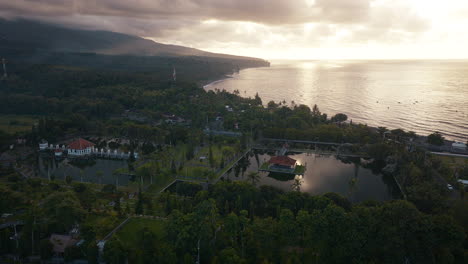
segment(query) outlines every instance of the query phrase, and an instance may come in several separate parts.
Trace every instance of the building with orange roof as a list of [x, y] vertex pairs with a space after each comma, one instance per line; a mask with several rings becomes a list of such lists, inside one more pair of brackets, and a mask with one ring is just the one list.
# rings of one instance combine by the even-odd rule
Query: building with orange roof
[[89, 155], [91, 154], [95, 145], [95, 144], [91, 142], [81, 138], [80, 138], [68, 144], [68, 155], [78, 156], [82, 156]]

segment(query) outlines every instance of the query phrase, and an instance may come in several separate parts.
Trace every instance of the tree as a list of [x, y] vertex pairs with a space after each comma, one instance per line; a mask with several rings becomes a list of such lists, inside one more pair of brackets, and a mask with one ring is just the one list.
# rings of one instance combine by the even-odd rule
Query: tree
[[445, 138], [438, 132], [437, 132], [430, 134], [427, 138], [427, 142], [430, 144], [438, 146], [442, 146], [444, 144]]
[[42, 260], [47, 260], [51, 258], [53, 254], [52, 249], [53, 251], [53, 246], [49, 239], [42, 239], [40, 242], [39, 247], [40, 255]]
[[101, 192], [108, 194], [111, 194], [116, 193], [117, 190], [115, 185], [111, 184], [107, 184], [102, 187]]
[[75, 194], [75, 193], [68, 191], [64, 192], [58, 192], [50, 194], [43, 202], [43, 211], [44, 215], [48, 218], [48, 222], [50, 226], [52, 226], [51, 230], [55, 230], [57, 232], [63, 232], [68, 231], [73, 225], [81, 220], [85, 215], [85, 211], [83, 210], [79, 200]]
[[141, 188], [141, 186], [140, 185], [138, 195], [138, 199], [135, 209], [135, 214], [139, 215], [142, 214], [143, 214], [143, 196]]
[[242, 258], [238, 256], [236, 250], [233, 248], [226, 248], [221, 251], [219, 255], [219, 263], [228, 264], [241, 264], [246, 262], [242, 259]]
[[257, 92], [254, 98], [254, 102], [255, 104], [260, 106], [262, 105], [262, 101]]
[[191, 143], [190, 142], [187, 146], [187, 149], [185, 155], [186, 153], [186, 160], [190, 160], [194, 158], [194, 151], [195, 153], [194, 145]]
[[150, 178], [150, 183], [152, 183], [152, 177], [154, 169], [154, 167], [152, 163], [147, 163], [137, 168], [136, 173], [140, 179]]
[[348, 116], [347, 115], [342, 113], [337, 113], [339, 114], [334, 115], [331, 119], [332, 122], [336, 122], [340, 123], [345, 122], [348, 118]]
[[238, 236], [240, 231], [239, 220], [237, 216], [234, 212], [232, 212], [225, 218], [224, 223], [224, 230], [227, 234], [229, 236], [230, 242], [232, 247], [236, 248], [237, 246]]
[[282, 240], [284, 245], [288, 245], [292, 246], [296, 244], [297, 238], [297, 224], [295, 220], [294, 215], [291, 210], [287, 209], [282, 209], [280, 213], [279, 222], [279, 228]]
[[93, 242], [95, 241], [91, 241], [88, 246], [86, 252], [87, 262], [88, 260], [89, 264], [98, 264], [99, 250], [98, 246]]
[[269, 109], [274, 109], [278, 107], [278, 106], [275, 102], [271, 100], [271, 101], [268, 102], [267, 107]]
[[97, 178], [99, 179], [99, 183], [101, 184], [102, 183], [102, 179], [104, 174], [102, 170], [98, 170], [96, 173]]
[[377, 160], [380, 160], [385, 161], [385, 159], [389, 156], [393, 154], [394, 150], [391, 145], [384, 143], [377, 143], [369, 146], [368, 153], [371, 157]]
[[70, 175], [66, 175], [65, 178], [65, 182], [70, 185], [71, 184], [73, 179]]
[[84, 172], [83, 169], [80, 169], [80, 179], [82, 183], [83, 181]]
[[126, 252], [124, 247], [121, 241], [115, 238], [110, 239], [112, 240], [107, 241], [104, 248], [103, 257], [107, 264], [123, 264], [126, 262], [127, 256], [127, 252]]
[[296, 176], [294, 179], [294, 181], [292, 185], [292, 189], [299, 192], [301, 188], [303, 181], [301, 177], [300, 176]]
[[256, 185], [260, 180], [260, 176], [258, 172], [251, 172], [247, 174], [247, 178], [251, 181], [252, 185]]
[[176, 165], [174, 160], [172, 160], [171, 163], [171, 171], [174, 175], [175, 173], [176, 175], [177, 171]]
[[210, 165], [213, 169], [215, 166], [215, 160], [213, 154], [212, 148], [210, 144], [209, 149], [209, 158], [208, 156]]
[[82, 256], [81, 249], [77, 246], [70, 246], [66, 248], [65, 247], [64, 257], [65, 261], [69, 262], [73, 260], [78, 259]]
[[118, 215], [121, 216], [121, 209], [120, 196], [117, 196], [114, 202], [114, 209], [117, 213], [118, 211]]
[[222, 170], [225, 166], [225, 160], [224, 153], [221, 157], [220, 166], [220, 167]]

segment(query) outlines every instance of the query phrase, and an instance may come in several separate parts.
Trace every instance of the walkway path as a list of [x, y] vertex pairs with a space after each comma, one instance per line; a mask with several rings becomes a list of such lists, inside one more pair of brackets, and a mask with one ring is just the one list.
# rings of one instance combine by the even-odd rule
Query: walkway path
[[267, 140], [266, 141], [287, 142], [298, 143], [313, 144], [332, 145], [339, 145], [348, 144], [346, 143], [329, 142], [315, 141], [297, 140], [282, 139], [270, 138], [263, 138], [259, 141]]
[[442, 156], [458, 157], [463, 158], [468, 158], [468, 155], [457, 154], [442, 152], [429, 152], [432, 154]]
[[213, 182], [213, 184], [217, 183], [221, 178], [223, 176], [231, 169], [245, 156], [252, 150], [252, 148], [248, 148], [248, 150], [247, 150], [234, 161], [236, 162], [230, 163], [231, 164], [227, 167], [223, 168], [224, 172], [219, 175]]

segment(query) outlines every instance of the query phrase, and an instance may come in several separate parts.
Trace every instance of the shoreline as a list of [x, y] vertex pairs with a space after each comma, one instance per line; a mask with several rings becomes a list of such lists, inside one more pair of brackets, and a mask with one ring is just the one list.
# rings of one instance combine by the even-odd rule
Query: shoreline
[[[208, 80], [204, 82], [201, 83], [201, 87], [205, 90], [207, 90], [206, 86], [210, 86], [221, 82], [235, 77], [233, 75], [237, 73], [234, 73], [231, 75], [225, 75], [223, 76], [224, 78], [213, 80]], [[428, 135], [416, 134], [415, 142], [420, 141], [417, 143], [422, 144], [427, 144], [426, 141]], [[445, 138], [444, 141], [444, 146], [446, 147], [451, 144], [457, 142], [461, 142], [466, 143], [461, 140], [450, 138]], [[354, 124], [359, 125], [364, 125], [376, 131], [378, 130], [378, 126], [370, 126], [366, 123], [363, 123], [357, 122]], [[390, 130], [401, 129], [406, 132], [410, 132], [411, 131], [406, 131], [401, 128], [395, 128], [387, 127], [387, 128], [390, 132]], [[349, 124], [349, 120], [345, 122]], [[264, 107], [266, 106], [265, 104]]]
[[[213, 89], [207, 89], [208, 87], [224, 81], [235, 77], [236, 74], [240, 74], [240, 70], [239, 72], [235, 72], [230, 75], [227, 74], [217, 79], [212, 79], [200, 82], [199, 83], [199, 84], [204, 91], [215, 90], [215, 86]], [[442, 134], [445, 138], [446, 146], [448, 142], [449, 143], [459, 142], [466, 143], [465, 139], [466, 140], [468, 140], [468, 134], [465, 138], [451, 135], [449, 134], [445, 134], [447, 135]], [[382, 125], [383, 127], [387, 127], [388, 130], [401, 129], [405, 131], [405, 132], [409, 132], [412, 130], [404, 130], [403, 128], [399, 127], [394, 127]], [[356, 124], [360, 124], [365, 125], [374, 129], [376, 129], [380, 126], [376, 126], [375, 124], [371, 126], [364, 122], [356, 122]], [[432, 133], [426, 134], [422, 134], [418, 133], [416, 134], [417, 138], [427, 138], [427, 136]], [[248, 98], [241, 95], [238, 95], [244, 98]], [[250, 67], [253, 68], [260, 68], [258, 67]], [[264, 108], [267, 105], [263, 104]], [[245, 69], [249, 68], [247, 68], [241, 69], [241, 71]], [[436, 133], [436, 130], [432, 131]], [[232, 92], [228, 92], [231, 93], [232, 95]]]
[[201, 88], [206, 89], [207, 86], [213, 85], [220, 82], [233, 78], [233, 75], [236, 73], [232, 73], [234, 74], [228, 75], [229, 74], [223, 75], [219, 80], [219, 78], [207, 80], [205, 81], [200, 81], [199, 84]]
[[201, 88], [205, 89], [205, 87], [224, 81], [235, 77], [233, 76], [240, 73], [240, 72], [246, 69], [261, 68], [266, 67], [270, 67], [270, 63], [269, 66], [264, 66], [250, 67], [240, 68], [239, 71], [233, 71], [230, 73], [224, 74], [218, 77], [212, 78], [207, 80], [199, 81], [197, 83]]

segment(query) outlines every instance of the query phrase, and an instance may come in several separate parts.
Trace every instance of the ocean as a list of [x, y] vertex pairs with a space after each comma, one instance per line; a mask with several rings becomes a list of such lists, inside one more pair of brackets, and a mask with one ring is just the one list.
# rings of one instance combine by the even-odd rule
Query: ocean
[[349, 120], [377, 127], [382, 126], [392, 129], [398, 128], [424, 135], [437, 131], [441, 133], [448, 139], [466, 142], [468, 138], [468, 61], [418, 60], [396, 60], [392, 61], [374, 60], [372, 61], [272, 61], [271, 67], [254, 68], [244, 69], [228, 78], [204, 86], [208, 90], [221, 89], [231, 92], [238, 90], [243, 97], [254, 97], [257, 92], [265, 105], [272, 100], [276, 102], [284, 101], [288, 104], [304, 104], [312, 107], [316, 103], [322, 112], [331, 116], [337, 113], [345, 113]]

